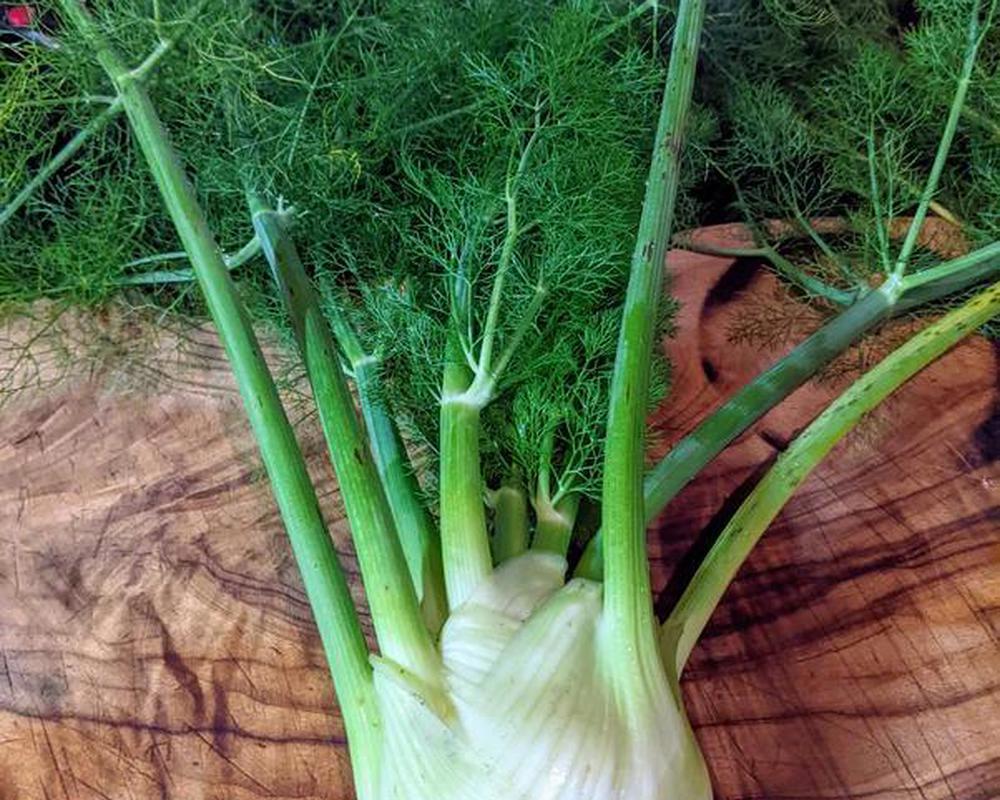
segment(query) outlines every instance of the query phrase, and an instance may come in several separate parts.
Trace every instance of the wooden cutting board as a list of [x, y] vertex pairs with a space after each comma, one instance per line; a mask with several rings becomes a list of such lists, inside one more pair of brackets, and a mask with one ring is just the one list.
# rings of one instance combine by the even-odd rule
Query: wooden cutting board
[[[155, 327], [120, 313], [80, 316], [40, 306], [37, 321], [9, 323], [0, 346], [0, 363], [23, 389], [0, 410], [0, 800], [249, 800], [253, 798], [332, 800], [352, 798], [343, 732], [310, 613], [221, 350], [211, 330]], [[1000, 351], [980, 338], [958, 347], [888, 402], [808, 480], [745, 566], [690, 662], [684, 686], [685, 699], [713, 773], [717, 798], [865, 798], [869, 800], [986, 800], [1000, 795]], [[751, 263], [675, 252], [670, 259], [674, 293], [682, 303], [677, 337], [667, 345], [675, 364], [673, 397], [653, 421], [652, 450], [661, 452], [742, 382], [815, 326], [819, 319], [782, 293], [770, 276]], [[892, 330], [860, 347], [758, 424], [674, 502], [649, 533], [656, 585], [663, 588], [702, 529], [713, 527], [720, 509], [857, 370], [891, 345]], [[331, 529], [351, 576], [357, 574], [336, 489], [314, 421], [305, 416], [298, 425]], [[295, 416], [306, 415], [304, 398], [289, 390]], [[707, 233], [719, 243], [740, 234], [734, 228]]]

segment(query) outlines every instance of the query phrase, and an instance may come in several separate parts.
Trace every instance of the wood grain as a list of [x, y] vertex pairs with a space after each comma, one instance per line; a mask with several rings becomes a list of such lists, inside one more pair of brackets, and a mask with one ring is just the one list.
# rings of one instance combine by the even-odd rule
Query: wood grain
[[[307, 604], [221, 352], [211, 331], [158, 332], [113, 314], [103, 318], [63, 317], [33, 344], [37, 357], [23, 382], [33, 384], [0, 412], [0, 799], [124, 798], [346, 800], [352, 796], [342, 731]], [[889, 402], [807, 482], [746, 565], [693, 656], [683, 690], [721, 798], [983, 799], [1000, 797], [1000, 401], [997, 351], [982, 339], [958, 347]], [[675, 395], [654, 421], [654, 450], [668, 446], [746, 378], [816, 323], [752, 263], [673, 253], [674, 294], [683, 302], [678, 335], [668, 346], [675, 365]], [[894, 336], [888, 330], [770, 414], [676, 500], [649, 533], [657, 584], [671, 592], [690, 546], [748, 480], [848, 380], [854, 361], [873, 358]], [[308, 419], [298, 425], [337, 545], [351, 574], [356, 572], [333, 480], [315, 428]], [[8, 327], [8, 344], [35, 337], [39, 325], [19, 323]], [[81, 356], [65, 344], [67, 330], [80, 348], [99, 340], [106, 357]], [[738, 328], [759, 316], [763, 339]], [[722, 242], [739, 232], [719, 229], [710, 234]]]

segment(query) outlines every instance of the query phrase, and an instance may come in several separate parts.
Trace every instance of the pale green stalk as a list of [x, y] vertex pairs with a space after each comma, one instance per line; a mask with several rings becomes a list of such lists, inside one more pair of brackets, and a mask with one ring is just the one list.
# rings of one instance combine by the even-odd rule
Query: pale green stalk
[[543, 289], [539, 288], [524, 318], [511, 338], [510, 346], [500, 360], [494, 363], [493, 351], [499, 329], [500, 315], [506, 280], [513, 263], [516, 244], [523, 231], [518, 214], [518, 190], [529, 162], [531, 153], [538, 137], [537, 125], [522, 151], [515, 172], [507, 178], [505, 189], [506, 217], [506, 230], [494, 277], [473, 380], [467, 391], [470, 400], [484, 406], [489, 402], [495, 389], [497, 379], [512, 355], [512, 350], [521, 340], [537, 314], [545, 294]]
[[427, 129], [476, 110], [484, 105], [489, 101], [489, 97], [483, 97], [457, 108], [437, 114], [422, 120], [392, 129], [383, 135], [384, 139], [403, 138], [413, 133]]
[[[887, 215], [882, 208], [880, 185], [877, 172], [877, 158], [875, 146], [875, 140], [874, 121], [869, 124], [869, 131], [866, 140], [866, 148], [868, 156], [869, 187], [874, 211], [876, 234], [879, 245], [879, 253], [883, 269], [887, 276], [890, 272], [890, 249], [888, 225], [892, 215]], [[892, 206], [892, 199], [890, 194], [889, 205]]]
[[84, 95], [34, 100], [22, 100], [17, 104], [22, 108], [41, 107], [45, 108], [52, 107], [59, 107], [75, 105], [90, 105], [97, 104], [106, 106], [114, 103], [117, 98], [111, 95], [87, 94]]
[[[555, 450], [556, 431], [554, 427], [550, 427], [543, 440], [539, 460], [539, 464], [533, 503], [536, 520], [535, 530], [531, 545], [532, 549], [557, 553], [563, 557], [567, 555], [575, 524], [580, 500], [578, 493], [557, 488], [553, 491], [552, 463]], [[600, 573], [594, 580], [600, 580]]]
[[900, 306], [907, 309], [921, 302], [925, 302], [924, 298], [936, 299], [946, 291], [954, 291], [986, 278], [1000, 265], [1000, 241], [998, 241], [934, 267], [906, 275], [901, 282], [902, 296]]
[[[190, 268], [175, 270], [158, 270], [122, 277], [116, 280], [116, 284], [124, 286], [129, 285], [156, 285], [191, 282], [196, 278], [194, 271]], [[239, 250], [231, 256], [223, 255], [223, 260], [228, 270], [237, 269], [261, 252], [260, 240], [255, 235]], [[187, 259], [187, 253], [183, 251], [173, 251], [144, 257], [126, 263], [124, 267], [131, 267]]]
[[865, 285], [851, 270], [849, 263], [839, 254], [835, 252], [831, 246], [810, 221], [800, 210], [796, 209], [794, 213], [796, 221], [806, 234], [825, 256], [835, 264], [844, 279], [856, 287]]
[[569, 548], [580, 502], [580, 495], [574, 492], [568, 492], [554, 502], [538, 497], [535, 502], [536, 526], [531, 548], [557, 553], [565, 558]]
[[428, 682], [437, 674], [438, 661], [428, 629], [425, 625], [385, 492], [355, 410], [332, 335], [290, 236], [282, 227], [280, 215], [265, 207], [260, 199], [251, 193], [249, 199], [254, 227], [291, 320], [337, 477], [355, 546], [381, 654]]
[[496, 361], [496, 365], [491, 371], [494, 378], [502, 374], [518, 351], [524, 339], [532, 329], [547, 296], [547, 291], [539, 285], [535, 290], [532, 299], [522, 314], [521, 318], [515, 328], [510, 334], [509, 339], [501, 355]]
[[451, 345], [452, 359], [445, 367], [440, 415], [440, 469], [439, 490], [441, 499], [440, 518], [442, 555], [449, 608], [453, 610], [462, 604], [492, 571], [492, 565], [484, 502], [485, 489], [481, 475], [480, 450], [480, 406], [465, 401], [464, 396], [471, 382], [458, 345]]
[[[508, 177], [505, 188], [506, 230], [494, 277], [475, 368], [471, 373], [466, 365], [467, 357], [457, 335], [450, 343], [442, 388], [440, 422], [440, 446], [441, 545], [449, 609], [458, 608], [492, 571], [492, 560], [483, 499], [485, 490], [482, 482], [479, 441], [482, 409], [492, 398], [500, 372], [510, 359], [512, 352], [509, 347], [495, 364], [494, 354], [506, 279], [513, 262], [516, 244], [522, 232], [517, 209], [518, 188], [527, 167], [538, 134], [537, 119], [536, 127], [522, 151], [515, 170]], [[515, 346], [527, 331], [527, 322], [516, 329], [510, 345]], [[452, 308], [452, 317], [456, 320], [469, 319], [468, 308]], [[540, 290], [528, 311], [533, 317], [544, 294]], [[456, 300], [457, 306], [468, 302]]]
[[392, 513], [396, 529], [425, 621], [433, 635], [439, 631], [447, 615], [447, 610], [439, 534], [421, 498], [416, 476], [400, 432], [386, 404], [379, 376], [381, 365], [376, 357], [366, 352], [352, 327], [337, 307], [329, 315], [335, 337], [350, 365], [369, 438], [369, 443]]
[[837, 305], [844, 306], [850, 305], [857, 298], [857, 291], [840, 289], [829, 284], [799, 268], [783, 256], [772, 247], [768, 246], [765, 250], [765, 258], [773, 264], [777, 271], [809, 293], [827, 300]]
[[606, 25], [598, 34], [595, 40], [600, 41], [609, 37], [616, 32], [647, 12], [652, 10], [654, 15], [653, 20], [653, 30], [656, 30], [656, 16], [659, 10], [660, 0], [643, 0], [613, 22]]
[[375, 461], [388, 497], [400, 539], [426, 624], [431, 632], [437, 634], [448, 615], [439, 532], [420, 498], [419, 486], [399, 430], [381, 398], [382, 390], [378, 374], [379, 364], [374, 360], [352, 365], [355, 381]]
[[728, 586], [752, 549], [793, 493], [834, 446], [870, 411], [910, 378], [984, 323], [1000, 313], [1000, 283], [997, 283], [921, 331], [854, 383], [798, 436], [754, 489], [723, 530], [663, 626], [662, 639], [665, 657], [680, 674], [689, 655]]
[[837, 305], [845, 306], [850, 305], [857, 296], [857, 292], [840, 289], [830, 285], [796, 266], [770, 246], [738, 247], [733, 248], [692, 241], [685, 241], [682, 246], [687, 251], [727, 258], [758, 258], [769, 261], [778, 273], [809, 294], [827, 299]]
[[679, 183], [683, 142], [690, 109], [705, 7], [705, 0], [683, 0], [678, 11], [670, 60], [625, 301], [610, 395], [602, 490], [602, 526], [605, 534], [604, 611], [610, 647], [630, 663], [620, 665], [631, 677], [628, 682], [644, 680], [653, 663], [656, 646], [645, 535], [643, 484], [645, 418], [648, 401], [652, 348], [666, 254], [668, 250]]
[[[949, 224], [957, 228], [960, 228], [964, 225], [955, 213], [938, 201], [932, 200], [928, 205], [928, 209], [933, 212], [940, 218]], [[862, 153], [854, 152], [844, 155], [859, 163], [870, 163], [867, 153]], [[920, 189], [913, 182], [902, 175], [896, 176], [904, 186], [912, 192], [916, 192]], [[892, 218], [893, 214], [888, 214], [887, 217]]]
[[529, 540], [528, 507], [526, 493], [516, 480], [508, 480], [492, 494], [493, 518], [493, 535], [491, 539], [491, 547], [494, 563], [498, 565], [522, 553], [527, 549]]
[[371, 740], [379, 722], [372, 703], [372, 678], [367, 649], [347, 583], [324, 523], [306, 467], [245, 311], [192, 188], [169, 141], [168, 136], [142, 84], [136, 81], [78, 0], [61, 0], [64, 18], [84, 35], [121, 96], [136, 140], [152, 172], [168, 212], [194, 268], [208, 308], [224, 346], [282, 516], [313, 612], [341, 704], [346, 728], [353, 742], [361, 743], [354, 758], [364, 759], [371, 750], [362, 744]]

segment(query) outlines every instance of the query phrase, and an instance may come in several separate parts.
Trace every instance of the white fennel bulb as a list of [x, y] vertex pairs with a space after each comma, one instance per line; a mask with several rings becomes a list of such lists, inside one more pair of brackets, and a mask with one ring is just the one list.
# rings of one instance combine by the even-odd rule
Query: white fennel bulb
[[384, 659], [375, 657], [375, 695], [381, 727], [371, 741], [373, 773], [359, 775], [358, 792], [362, 800], [708, 800], [712, 795], [705, 765], [681, 705], [677, 688], [661, 664], [638, 672], [644, 676], [636, 683], [634, 669], [621, 670], [622, 654], [609, 652], [603, 621], [601, 584], [580, 578], [565, 582], [566, 560], [554, 554], [530, 552], [503, 563], [449, 616], [440, 639], [440, 684], [420, 680]]

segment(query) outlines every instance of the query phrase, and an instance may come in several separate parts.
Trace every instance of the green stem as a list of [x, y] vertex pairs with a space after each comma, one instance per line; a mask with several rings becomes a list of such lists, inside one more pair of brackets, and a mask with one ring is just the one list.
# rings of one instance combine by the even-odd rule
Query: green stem
[[[954, 227], [961, 228], [963, 223], [954, 212], [939, 202], [932, 200], [927, 207], [939, 217]], [[870, 163], [867, 153], [853, 152], [845, 155], [854, 161], [860, 163]], [[911, 192], [915, 192], [920, 189], [903, 174], [895, 177]], [[822, 137], [827, 133], [814, 125], [810, 125], [811, 132], [817, 137]]]
[[[178, 261], [187, 259], [187, 255], [186, 251], [181, 250], [154, 254], [134, 259], [127, 262], [122, 265], [125, 268]], [[195, 276], [192, 270], [177, 271], [188, 276], [187, 280], [195, 280]], [[128, 277], [122, 280], [128, 280], [141, 279], [143, 275], [136, 275]], [[225, 255], [222, 260], [226, 261]]]
[[659, 10], [659, 4], [660, 0], [644, 0], [619, 18], [605, 26], [597, 35], [594, 40], [599, 42], [608, 38], [622, 28], [628, 25], [635, 19], [652, 9], [654, 14], [654, 21], [653, 30], [656, 30], [656, 15]]
[[870, 121], [869, 132], [866, 140], [867, 160], [871, 198], [875, 215], [874, 224], [879, 245], [880, 257], [886, 276], [891, 272], [890, 259], [891, 261], [888, 226], [890, 221], [882, 208], [880, 183], [878, 178], [875, 140], [874, 121]]
[[[505, 189], [506, 215], [506, 232], [493, 282], [474, 375], [470, 375], [461, 341], [460, 329], [449, 343], [443, 382], [440, 416], [440, 448], [441, 546], [449, 608], [454, 609], [462, 604], [492, 571], [492, 561], [484, 507], [479, 445], [481, 409], [492, 399], [497, 373], [492, 360], [506, 276], [512, 264], [517, 239], [521, 232], [517, 212], [517, 194], [520, 181], [526, 169], [538, 132], [537, 118], [536, 127], [522, 151], [515, 172], [508, 176]], [[452, 318], [458, 321], [469, 318], [467, 286], [463, 276], [459, 276], [452, 299]]]
[[705, 9], [705, 0], [682, 0], [678, 13], [668, 71], [624, 307], [610, 397], [602, 488], [602, 526], [605, 533], [604, 610], [610, 647], [630, 664], [618, 664], [637, 680], [649, 668], [656, 647], [645, 536], [643, 497], [644, 424], [647, 406], [653, 341], [665, 260], [669, 244], [678, 189], [684, 136], [690, 107]]
[[[500, 370], [494, 367], [493, 350], [498, 331], [500, 314], [506, 278], [512, 264], [516, 245], [522, 230], [519, 225], [517, 205], [518, 187], [527, 167], [531, 152], [538, 136], [537, 126], [522, 151], [514, 174], [508, 176], [505, 189], [506, 215], [506, 231], [494, 277], [484, 325], [477, 366], [472, 384], [468, 391], [470, 398], [481, 406], [485, 406], [491, 399]], [[545, 294], [540, 289], [535, 298], [540, 300]], [[509, 350], [506, 357], [509, 361], [510, 354]]]
[[757, 420], [855, 342], [865, 332], [891, 314], [896, 299], [890, 291], [874, 290], [811, 335], [791, 352], [743, 387], [674, 447], [645, 477], [646, 522], [653, 520], [689, 481], [713, 458]]
[[433, 635], [439, 632], [447, 615], [447, 609], [440, 540], [437, 529], [421, 499], [416, 477], [397, 425], [385, 405], [379, 374], [379, 364], [373, 357], [367, 357], [353, 363], [354, 377], [374, 459], [392, 511], [394, 522], [426, 625]]
[[536, 497], [548, 499], [552, 497], [551, 486], [552, 481], [553, 459], [555, 450], [556, 426], [551, 423], [544, 433], [541, 442], [538, 464], [538, 470], [536, 482]]
[[280, 215], [267, 209], [253, 193], [248, 197], [255, 229], [288, 312], [310, 382], [324, 435], [336, 472], [347, 517], [349, 521], [381, 654], [427, 681], [433, 679], [437, 661], [433, 646], [421, 613], [386, 494], [359, 422], [336, 349], [335, 343], [295, 247], [280, 220]]
[[97, 104], [107, 106], [112, 104], [119, 98], [109, 95], [81, 95], [66, 97], [49, 99], [33, 100], [24, 100], [18, 103], [20, 108], [45, 107], [58, 107], [76, 105], [92, 105]]
[[1000, 283], [997, 283], [914, 336], [851, 386], [818, 417], [805, 430], [779, 458], [734, 515], [700, 566], [664, 625], [662, 635], [665, 657], [672, 660], [678, 676], [717, 605], [736, 573], [764, 532], [796, 490], [825, 456], [864, 416], [904, 383], [978, 327], [1000, 313]]
[[802, 270], [771, 247], [767, 247], [765, 256], [784, 277], [797, 285], [808, 293], [818, 297], [824, 298], [837, 305], [848, 306], [857, 298], [857, 291], [839, 289]]
[[832, 260], [845, 280], [857, 286], [859, 282], [858, 277], [853, 274], [847, 261], [837, 253], [833, 249], [823, 236], [817, 231], [810, 221], [800, 210], [796, 209], [794, 215], [801, 228], [826, 257]]
[[1000, 260], [1000, 242], [996, 242], [940, 265], [905, 276], [901, 283], [907, 308], [915, 304], [914, 298], [924, 296], [928, 290], [940, 293], [941, 287], [948, 286], [950, 291], [955, 291], [985, 278], [996, 269]]
[[335, 338], [351, 366], [374, 460], [391, 509], [396, 528], [425, 622], [433, 635], [438, 633], [448, 614], [441, 557], [440, 536], [421, 498], [416, 476], [400, 432], [386, 404], [380, 379], [380, 365], [378, 359], [367, 353], [342, 310], [334, 304], [329, 316]]
[[981, 41], [980, 24], [981, 0], [976, 0], [970, 17], [967, 35], [967, 47], [960, 76], [942, 137], [939, 143], [929, 176], [896, 262], [894, 272], [901, 277], [905, 272], [922, 230], [928, 211], [938, 187], [943, 170], [949, 155], [971, 82], [971, 78]]
[[[864, 333], [891, 313], [894, 298], [877, 289], [837, 316], [727, 400], [694, 430], [678, 442], [644, 479], [644, 523], [650, 523], [695, 475], [728, 445], [771, 409], [846, 349]], [[576, 569], [577, 576], [595, 579], [601, 575], [603, 534], [599, 531], [589, 542]]]
[[331, 327], [338, 344], [352, 369], [356, 369], [359, 365], [363, 366], [369, 362], [376, 362], [375, 357], [366, 351], [354, 329], [337, 303], [332, 303], [332, 307], [328, 309]]
[[470, 238], [466, 242], [450, 287], [451, 313], [456, 329], [446, 346], [440, 413], [439, 478], [441, 548], [447, 598], [450, 610], [460, 606], [493, 569], [483, 499], [484, 491], [480, 474], [479, 438], [480, 407], [463, 402], [472, 380], [463, 341], [465, 323], [471, 327], [471, 282], [468, 275], [468, 258], [474, 241]]
[[528, 517], [528, 505], [525, 491], [516, 481], [510, 480], [505, 482], [494, 494], [494, 531], [491, 543], [494, 563], [498, 564], [523, 553], [527, 549], [529, 540]]
[[556, 553], [565, 557], [569, 549], [581, 497], [576, 492], [568, 492], [554, 504], [543, 498], [535, 498], [536, 527], [532, 548]]
[[353, 741], [366, 742], [379, 722], [371, 698], [372, 682], [368, 651], [345, 577], [328, 534], [302, 456], [250, 324], [192, 188], [169, 141], [167, 133], [142, 85], [135, 81], [78, 0], [60, 0], [65, 18], [77, 27], [95, 49], [99, 62], [118, 87], [137, 142], [154, 176], [171, 219], [195, 269], [206, 303], [227, 353], [253, 431], [295, 554], [335, 683], [347, 730]]
[[602, 533], [599, 529], [589, 540], [573, 572], [574, 577], [584, 578], [596, 581], [602, 580], [604, 570], [603, 537]]
[[[427, 129], [476, 110], [488, 102], [490, 98], [484, 97], [467, 104], [432, 116], [419, 121], [395, 128], [381, 135], [386, 139], [405, 137], [415, 132]], [[357, 142], [363, 142], [360, 138]]]
[[453, 610], [462, 604], [492, 571], [492, 564], [483, 498], [484, 494], [480, 460], [480, 406], [465, 401], [463, 397], [469, 386], [469, 371], [461, 361], [461, 354], [454, 352], [452, 361], [446, 364], [440, 413], [440, 507], [442, 555], [449, 608]]
[[691, 252], [725, 258], [756, 258], [767, 259], [772, 251], [768, 248], [762, 247], [732, 247], [718, 246], [707, 243], [694, 241], [688, 238], [679, 238], [676, 244], [681, 249]]
[[514, 329], [510, 334], [508, 342], [495, 366], [491, 371], [491, 386], [504, 371], [518, 350], [524, 338], [533, 326], [547, 295], [546, 290], [540, 286], [536, 289], [531, 301]]

